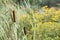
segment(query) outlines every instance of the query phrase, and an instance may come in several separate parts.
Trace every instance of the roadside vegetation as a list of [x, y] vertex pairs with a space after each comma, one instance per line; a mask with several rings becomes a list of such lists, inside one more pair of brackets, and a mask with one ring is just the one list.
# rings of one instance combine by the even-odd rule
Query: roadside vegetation
[[[22, 1], [20, 1], [21, 3], [18, 2], [17, 4], [16, 0], [11, 1], [13, 0], [0, 0], [0, 40], [60, 40], [60, 11], [59, 7], [58, 9], [52, 6], [50, 8], [49, 6], [44, 4], [42, 7], [39, 3], [43, 3], [41, 2], [45, 3], [41, 0], [38, 0], [37, 3], [33, 0], [27, 0], [22, 3]], [[30, 3], [31, 1], [31, 5]], [[47, 0], [46, 1], [47, 3]]]

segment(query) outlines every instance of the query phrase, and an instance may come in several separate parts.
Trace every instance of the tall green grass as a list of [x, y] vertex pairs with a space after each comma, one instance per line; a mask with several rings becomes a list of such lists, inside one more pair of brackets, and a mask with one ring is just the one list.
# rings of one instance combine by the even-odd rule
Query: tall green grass
[[[19, 19], [20, 15], [20, 14], [24, 14], [27, 13], [27, 9], [29, 12], [33, 9], [31, 9], [29, 4], [24, 4], [26, 5], [26, 9], [24, 5], [20, 6], [22, 5], [17, 5], [14, 1], [10, 0], [0, 0], [0, 40], [27, 40], [27, 36], [25, 34], [24, 36], [23, 30], [24, 32], [23, 27], [24, 26], [20, 26], [19, 21], [20, 23], [20, 17]], [[16, 22], [13, 21], [13, 10], [15, 10], [16, 14]], [[25, 1], [25, 3], [26, 3], [26, 2]]]

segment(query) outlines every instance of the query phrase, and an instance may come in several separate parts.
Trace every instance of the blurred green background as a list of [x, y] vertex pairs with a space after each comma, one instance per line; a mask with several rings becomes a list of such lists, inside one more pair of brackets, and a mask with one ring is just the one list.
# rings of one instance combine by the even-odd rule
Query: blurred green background
[[60, 6], [56, 4], [60, 3], [60, 0], [16, 0], [16, 3], [21, 5], [24, 4], [25, 6], [25, 2], [29, 3], [31, 5], [43, 6], [47, 5], [48, 6]]

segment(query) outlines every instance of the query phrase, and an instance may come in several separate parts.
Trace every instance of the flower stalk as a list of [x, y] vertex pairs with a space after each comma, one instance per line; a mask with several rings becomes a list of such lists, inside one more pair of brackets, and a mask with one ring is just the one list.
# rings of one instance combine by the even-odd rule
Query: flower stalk
[[24, 34], [26, 35], [27, 34], [26, 31], [26, 27], [22, 28], [24, 29]]
[[16, 21], [16, 13], [14, 9], [13, 11], [13, 19], [15, 23]]

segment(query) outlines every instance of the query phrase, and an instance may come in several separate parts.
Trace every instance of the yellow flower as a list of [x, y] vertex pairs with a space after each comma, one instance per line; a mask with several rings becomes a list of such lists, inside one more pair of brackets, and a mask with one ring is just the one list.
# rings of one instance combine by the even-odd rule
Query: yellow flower
[[33, 18], [39, 19], [40, 17], [39, 13], [34, 13], [33, 16]]
[[47, 25], [51, 25], [53, 23], [51, 22], [46, 22], [43, 24]]
[[52, 22], [48, 22], [48, 24], [52, 24]]
[[29, 20], [30, 19], [30, 15], [28, 14], [26, 14], [26, 16]]
[[43, 11], [47, 12], [49, 8], [47, 7], [49, 6], [46, 6], [42, 7], [42, 9]]
[[48, 6], [44, 6], [44, 7], [41, 8], [44, 9], [48, 8]]
[[26, 16], [27, 15], [23, 15], [23, 13], [20, 17], [20, 21], [24, 21]]
[[57, 10], [55, 13], [57, 16], [60, 15], [60, 10]]
[[56, 21], [58, 18], [57, 17], [53, 17], [50, 19]]

